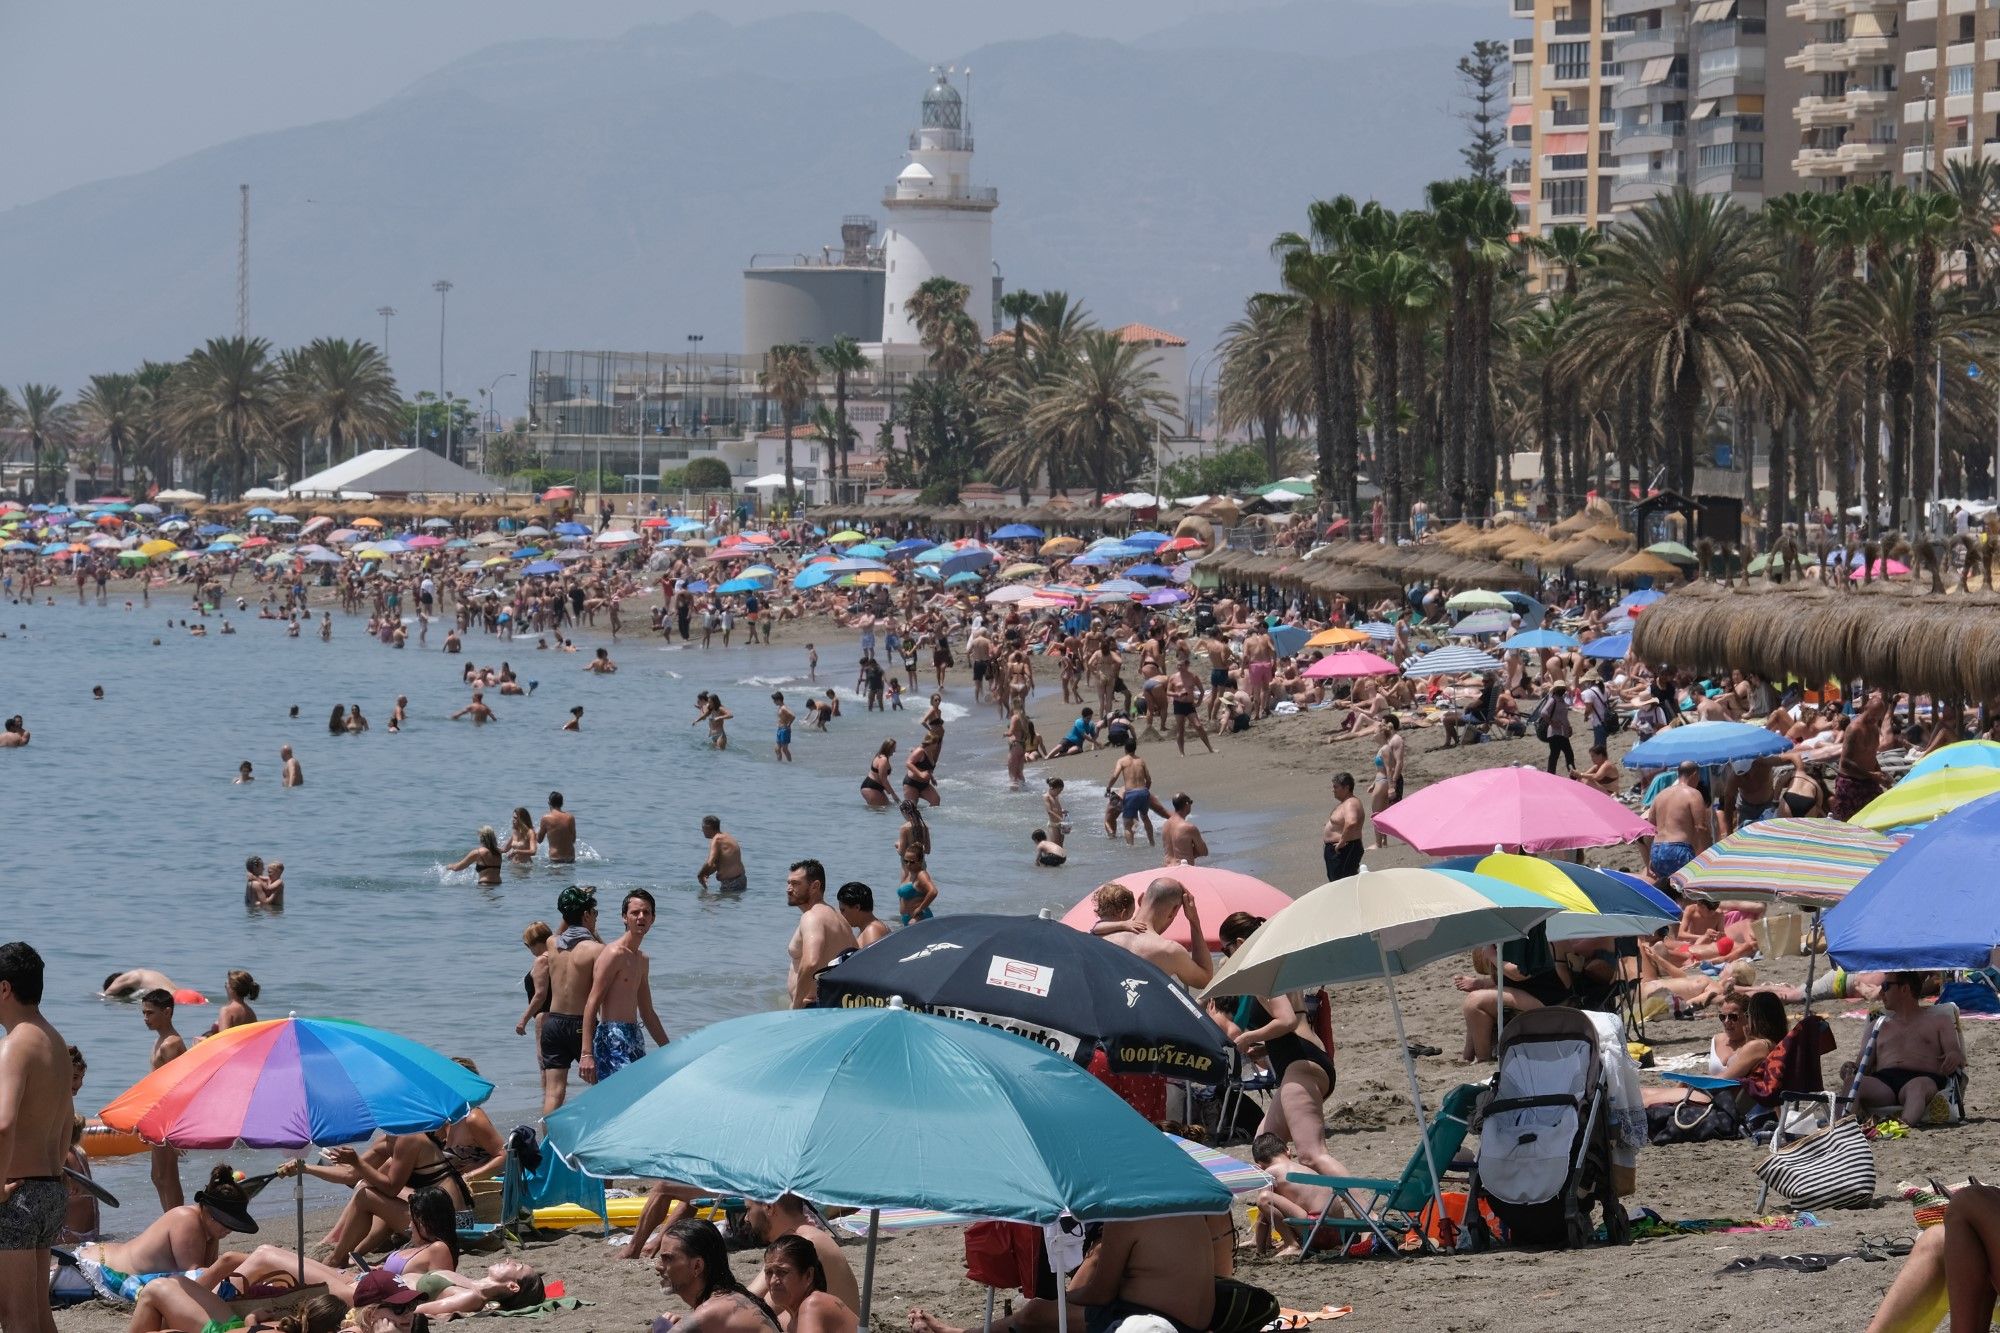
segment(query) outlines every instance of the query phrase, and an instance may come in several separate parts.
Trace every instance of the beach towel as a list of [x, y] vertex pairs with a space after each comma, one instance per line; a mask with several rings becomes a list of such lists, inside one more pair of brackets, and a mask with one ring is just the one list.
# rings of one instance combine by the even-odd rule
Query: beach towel
[[1315, 1311], [1309, 1312], [1286, 1308], [1281, 1308], [1277, 1319], [1264, 1326], [1266, 1333], [1275, 1333], [1280, 1330], [1298, 1330], [1317, 1322], [1328, 1322], [1346, 1317], [1354, 1311], [1351, 1305], [1336, 1306], [1328, 1304]]
[[538, 1305], [507, 1311], [496, 1310], [484, 1312], [481, 1317], [500, 1317], [538, 1319], [557, 1311], [573, 1310], [588, 1306], [594, 1303], [571, 1297], [549, 1298]]

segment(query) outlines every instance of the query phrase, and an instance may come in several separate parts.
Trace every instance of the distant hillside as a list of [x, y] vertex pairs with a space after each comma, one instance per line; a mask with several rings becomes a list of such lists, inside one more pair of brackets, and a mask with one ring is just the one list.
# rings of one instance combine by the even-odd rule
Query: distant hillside
[[[497, 46], [452, 64], [360, 116], [228, 143], [137, 176], [91, 184], [0, 216], [0, 383], [46, 378], [73, 388], [89, 373], [171, 356], [233, 326], [237, 182], [253, 185], [251, 330], [282, 344], [322, 333], [381, 338], [376, 306], [392, 304], [391, 359], [412, 389], [437, 383], [437, 302], [431, 280], [451, 278], [447, 380], [465, 396], [503, 372], [523, 373], [532, 347], [682, 350], [688, 332], [725, 351], [740, 339], [740, 270], [752, 252], [806, 250], [833, 239], [841, 213], [873, 212], [899, 165], [925, 83], [925, 65], [866, 28], [838, 16], [807, 15], [738, 26], [705, 16], [607, 41], [535, 41]], [[1010, 285], [1067, 288], [1103, 319], [1168, 326], [1202, 348], [1269, 277], [1268, 240], [1299, 221], [1308, 198], [1343, 191], [1407, 206], [1430, 178], [1455, 172], [1462, 129], [1450, 115], [1458, 40], [1353, 54], [1301, 42], [1292, 54], [1197, 42], [1185, 24], [1140, 46], [1060, 36], [972, 51], [979, 178], [1001, 190], [994, 247]]]
[[1507, 39], [1528, 34], [1528, 24], [1513, 19], [1498, 0], [1287, 0], [1280, 4], [1193, 16], [1137, 40], [1136, 45], [1144, 49], [1210, 50], [1235, 49], [1290, 55], [1306, 51], [1349, 57], [1408, 47], [1446, 47], [1461, 55], [1478, 39]]

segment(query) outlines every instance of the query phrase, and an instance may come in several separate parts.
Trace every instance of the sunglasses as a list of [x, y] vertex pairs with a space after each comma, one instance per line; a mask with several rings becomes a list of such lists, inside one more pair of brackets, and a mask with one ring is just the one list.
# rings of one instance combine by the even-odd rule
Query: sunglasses
[[1725, 1024], [1736, 1022], [1741, 1022], [1745, 1020], [1746, 1015], [1742, 1013], [1728, 1013], [1726, 1012], [1719, 1015], [1719, 1021]]

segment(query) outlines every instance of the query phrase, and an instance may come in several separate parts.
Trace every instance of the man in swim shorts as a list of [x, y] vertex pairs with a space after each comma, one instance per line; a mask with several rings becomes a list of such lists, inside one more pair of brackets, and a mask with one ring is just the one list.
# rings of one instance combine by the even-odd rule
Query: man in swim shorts
[[774, 692], [771, 697], [776, 709], [776, 721], [774, 755], [778, 760], [788, 762], [792, 760], [790, 748], [792, 737], [792, 728], [796, 718], [794, 711], [787, 706], [782, 692]]
[[549, 1010], [544, 1016], [539, 1035], [539, 1064], [542, 1080], [544, 1116], [566, 1101], [568, 1071], [582, 1056], [583, 1010], [589, 996], [597, 959], [604, 946], [596, 931], [598, 905], [594, 890], [587, 886], [572, 885], [561, 892], [557, 904], [563, 925], [549, 957]]
[[1649, 868], [1657, 885], [1664, 891], [1668, 888], [1672, 876], [1712, 842], [1712, 825], [1707, 802], [1700, 790], [1701, 768], [1690, 760], [1679, 765], [1677, 780], [1656, 795], [1648, 811], [1656, 832], [1649, 856]]
[[39, 1011], [44, 983], [44, 960], [25, 942], [0, 943], [0, 1037], [0, 1124], [9, 1127], [0, 1131], [0, 1327], [11, 1333], [56, 1333], [48, 1301], [50, 1250], [62, 1227], [69, 1196], [62, 1174], [74, 1117], [68, 1043]]
[[603, 949], [596, 960], [590, 993], [584, 1008], [580, 1073], [586, 1083], [598, 1083], [644, 1055], [646, 1031], [663, 1047], [670, 1040], [654, 1009], [649, 980], [649, 961], [641, 946], [656, 917], [655, 899], [647, 890], [635, 889], [627, 892], [620, 907], [625, 934]]
[[1128, 736], [1123, 745], [1124, 752], [1107, 782], [1108, 789], [1123, 786], [1120, 815], [1127, 844], [1134, 844], [1136, 824], [1142, 820], [1150, 846], [1156, 841], [1150, 814], [1157, 807], [1163, 816], [1168, 812], [1155, 801], [1150, 791], [1151, 777], [1149, 767], [1137, 754], [1137, 740]]
[[747, 872], [743, 864], [740, 845], [734, 836], [723, 831], [718, 817], [712, 815], [703, 817], [701, 826], [703, 835], [709, 841], [709, 855], [698, 871], [698, 883], [705, 890], [708, 886], [708, 877], [712, 874], [717, 877], [717, 887], [723, 892], [741, 892], [747, 889]]

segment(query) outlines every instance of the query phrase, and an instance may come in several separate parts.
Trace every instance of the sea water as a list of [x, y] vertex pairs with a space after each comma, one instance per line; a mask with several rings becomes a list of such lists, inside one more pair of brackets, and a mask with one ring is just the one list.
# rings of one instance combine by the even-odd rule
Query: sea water
[[[857, 787], [882, 739], [897, 738], [897, 779], [930, 690], [928, 669], [900, 712], [867, 714], [853, 691], [858, 644], [844, 633], [819, 636], [819, 681], [807, 683], [804, 645], [704, 650], [641, 634], [611, 646], [616, 675], [588, 674], [589, 651], [567, 654], [471, 632], [460, 657], [441, 653], [442, 627], [399, 651], [366, 638], [360, 620], [336, 616], [332, 641], [236, 612], [234, 634], [188, 635], [181, 598], [156, 597], [150, 609], [74, 604], [0, 607], [0, 716], [24, 714], [33, 744], [0, 752], [0, 940], [26, 938], [48, 961], [45, 1012], [90, 1062], [78, 1110], [94, 1113], [145, 1074], [151, 1041], [135, 1004], [96, 998], [106, 974], [149, 966], [219, 1002], [225, 973], [242, 967], [260, 982], [259, 1017], [338, 1016], [378, 1026], [474, 1061], [497, 1088], [486, 1108], [502, 1132], [540, 1112], [533, 1026], [517, 1037], [529, 962], [519, 932], [535, 919], [560, 927], [555, 897], [572, 882], [597, 886], [603, 937], [616, 936], [621, 893], [636, 886], [656, 895], [659, 917], [647, 940], [655, 1005], [670, 1034], [783, 1004], [787, 942], [799, 916], [783, 899], [788, 864], [812, 856], [826, 865], [829, 898], [848, 879], [873, 886], [878, 915], [894, 920], [899, 813], [865, 808]], [[1076, 827], [1067, 868], [1036, 869], [1029, 834], [1043, 822], [1042, 783], [1006, 790], [1001, 722], [991, 705], [973, 705], [962, 672], [950, 685], [930, 869], [940, 891], [937, 912], [1065, 910], [1106, 878], [1160, 864], [1157, 850], [1102, 837], [1100, 782], [1073, 777], [1065, 798]], [[504, 841], [516, 805], [539, 820], [554, 789], [578, 820], [580, 860], [574, 866], [508, 865], [497, 888], [447, 870], [491, 823]], [[707, 813], [742, 842], [750, 888], [732, 896], [696, 886]], [[469, 699], [461, 668], [505, 661], [533, 695], [486, 695], [497, 722], [447, 721]], [[153, 1213], [143, 1158], [106, 1164], [99, 1174], [129, 1201], [114, 1229], [127, 1235]], [[253, 854], [285, 862], [286, 905], [276, 914], [243, 905], [243, 859]], [[717, 691], [734, 714], [727, 752], [710, 751], [693, 702], [701, 689]], [[798, 711], [790, 766], [773, 761], [774, 688]], [[845, 710], [825, 734], [805, 727], [804, 697], [836, 688]], [[328, 734], [332, 706], [360, 704], [373, 729], [358, 736]], [[215, 1021], [216, 1004], [181, 1007], [176, 1025], [190, 1039]], [[304, 769], [303, 787], [283, 789], [278, 748], [289, 743]], [[385, 730], [396, 695], [407, 695], [409, 722], [399, 735]], [[213, 1156], [197, 1154], [182, 1170], [191, 1192]], [[266, 1170], [278, 1155], [235, 1152], [232, 1162]], [[1226, 842], [1231, 820], [1203, 820], [1212, 844]], [[586, 708], [579, 734], [559, 730], [575, 704]], [[233, 785], [245, 758], [257, 780]]]

